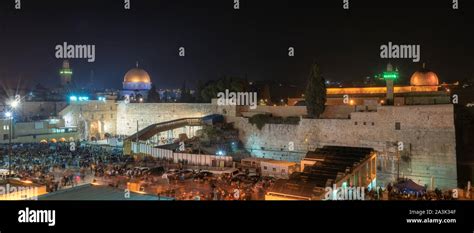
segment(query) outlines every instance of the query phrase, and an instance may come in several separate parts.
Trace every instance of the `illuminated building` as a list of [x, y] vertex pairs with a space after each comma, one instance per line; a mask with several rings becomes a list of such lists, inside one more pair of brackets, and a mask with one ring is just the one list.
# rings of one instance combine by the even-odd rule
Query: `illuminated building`
[[62, 67], [59, 72], [60, 76], [60, 79], [61, 87], [65, 87], [71, 84], [72, 80], [72, 75], [73, 73], [68, 60], [64, 60], [63, 63]]
[[437, 86], [439, 85], [439, 81], [437, 75], [433, 72], [425, 68], [425, 64], [423, 64], [423, 68], [421, 70], [417, 71], [411, 76], [410, 83], [411, 86]]
[[376, 181], [376, 154], [373, 149], [369, 148], [346, 147], [334, 146], [326, 146], [313, 151], [309, 151], [301, 162], [302, 172], [296, 172], [291, 175], [289, 179], [279, 179], [275, 183], [266, 193], [265, 200], [365, 200], [364, 191], [356, 196], [354, 192], [344, 195], [343, 189], [349, 188], [352, 190], [365, 190], [365, 188], [372, 189]]
[[[445, 104], [450, 102], [449, 89], [445, 88], [446, 84], [440, 84], [436, 73], [425, 68], [425, 66], [412, 74], [409, 85], [395, 85], [394, 83], [399, 77], [398, 71], [393, 69], [392, 65], [388, 63], [387, 70], [380, 75], [386, 82], [386, 86], [344, 87], [333, 87], [327, 88], [327, 105], [339, 105], [352, 103], [351, 105], [373, 105], [371, 102], [378, 104], [389, 105], [407, 105], [430, 104]], [[297, 98], [288, 98], [288, 105], [292, 106], [297, 105], [302, 105], [299, 103], [305, 99], [297, 96]]]
[[[15, 143], [38, 143], [44, 140], [45, 142], [54, 141], [72, 141], [78, 139], [78, 135], [76, 127], [66, 127], [64, 119], [53, 118], [45, 120], [39, 120], [24, 122], [15, 122], [12, 125], [12, 141]], [[9, 123], [5, 120], [0, 120], [0, 143], [7, 143], [9, 135]]]
[[120, 93], [121, 99], [125, 99], [128, 95], [131, 102], [142, 102], [145, 100], [152, 85], [151, 79], [149, 75], [145, 70], [138, 68], [138, 62], [135, 69], [134, 67], [126, 73], [124, 77], [123, 84], [123, 89]]

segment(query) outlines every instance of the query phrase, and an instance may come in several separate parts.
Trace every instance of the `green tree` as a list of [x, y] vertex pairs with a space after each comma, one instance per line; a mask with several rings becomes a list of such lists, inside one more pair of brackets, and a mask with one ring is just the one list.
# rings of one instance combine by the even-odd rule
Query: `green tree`
[[319, 66], [317, 64], [313, 64], [311, 68], [305, 93], [305, 99], [308, 116], [314, 118], [319, 118], [322, 113], [324, 112], [326, 100], [326, 91], [325, 80], [321, 74]]
[[163, 94], [162, 102], [169, 102], [170, 96], [170, 92], [166, 90], [165, 90]]
[[261, 101], [263, 99], [265, 104], [267, 105], [271, 105], [272, 103], [271, 95], [270, 92], [270, 88], [268, 84], [265, 84], [261, 92], [261, 99], [260, 97]]
[[207, 82], [204, 86], [200, 91], [200, 93], [196, 93], [201, 96], [203, 102], [210, 102], [212, 98], [217, 98], [217, 94], [220, 92], [224, 92], [227, 88], [230, 92], [243, 92], [247, 90], [248, 88], [248, 84], [244, 79], [236, 77], [225, 76], [217, 80]]
[[195, 93], [195, 99], [197, 103], [204, 103], [204, 100], [202, 96], [203, 88], [204, 90], [205, 86], [200, 79], [199, 81], [198, 79], [197, 85], [197, 89]]
[[189, 89], [186, 88], [186, 84], [184, 81], [183, 84], [180, 90], [181, 94], [180, 98], [180, 102], [184, 103], [188, 103], [193, 102], [193, 99]]
[[155, 84], [152, 84], [151, 88], [148, 92], [147, 102], [152, 103], [156, 103], [160, 102], [160, 96], [158, 92], [157, 93]]

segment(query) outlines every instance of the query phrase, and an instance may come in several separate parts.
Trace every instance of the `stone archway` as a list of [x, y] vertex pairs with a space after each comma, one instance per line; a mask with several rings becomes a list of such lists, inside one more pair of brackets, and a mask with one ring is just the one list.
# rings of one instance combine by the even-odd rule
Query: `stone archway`
[[89, 133], [88, 138], [90, 138], [95, 137], [98, 141], [99, 139], [100, 141], [103, 130], [103, 125], [101, 121], [95, 120], [97, 121], [91, 121], [89, 124]]

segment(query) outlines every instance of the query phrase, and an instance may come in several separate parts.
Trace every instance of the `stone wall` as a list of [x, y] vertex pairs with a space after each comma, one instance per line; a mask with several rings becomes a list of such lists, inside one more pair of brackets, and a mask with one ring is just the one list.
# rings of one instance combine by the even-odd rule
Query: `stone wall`
[[183, 118], [196, 117], [202, 117], [216, 112], [216, 106], [209, 103], [132, 103], [126, 104], [123, 102], [119, 102], [117, 106], [117, 134], [122, 135], [130, 135], [136, 132], [137, 128], [137, 120], [139, 129], [141, 129], [152, 124]]
[[95, 101], [83, 101], [73, 102], [60, 112], [60, 116], [64, 119], [66, 127], [78, 127], [78, 132], [82, 140], [83, 139], [89, 139], [94, 136], [98, 139], [103, 139], [106, 133], [113, 135], [116, 135], [117, 117], [117, 105], [115, 101]]
[[59, 112], [67, 106], [67, 102], [44, 102], [46, 101], [38, 102], [34, 102], [24, 101], [17, 107], [16, 111], [22, 121], [28, 121], [34, 119], [45, 119], [52, 116], [57, 116]]
[[[254, 156], [294, 161], [300, 160], [308, 150], [327, 145], [366, 147], [374, 148], [378, 153], [377, 165], [378, 183], [384, 185], [395, 179], [398, 175], [413, 179], [416, 183], [431, 185], [432, 176], [434, 180], [434, 187], [452, 188], [457, 186], [454, 118], [452, 105], [422, 105], [418, 106], [378, 106], [376, 112], [354, 112], [350, 114], [350, 119], [302, 119], [298, 125], [268, 124], [260, 130], [248, 123], [248, 119], [240, 117], [227, 117], [239, 131], [240, 137], [246, 147]], [[400, 153], [400, 160], [397, 155], [397, 142], [403, 142], [404, 149]], [[294, 146], [294, 151], [288, 151], [292, 142]], [[398, 122], [401, 129], [395, 129]], [[397, 168], [400, 161], [400, 173]]]
[[[235, 106], [219, 106], [209, 103], [134, 103], [112, 102], [102, 103], [95, 102], [69, 105], [62, 113], [66, 122], [70, 122], [82, 128], [81, 123], [86, 125], [99, 121], [104, 128], [101, 132], [122, 135], [131, 135], [137, 131], [137, 120], [140, 129], [155, 123], [190, 117], [200, 117], [215, 113], [224, 114], [228, 122], [234, 122], [235, 128], [239, 130], [239, 136], [246, 147], [254, 156], [299, 162], [309, 150], [326, 145], [335, 145], [373, 148], [378, 152], [377, 161], [377, 176], [378, 184], [385, 185], [394, 180], [398, 175], [412, 178], [416, 183], [431, 185], [432, 176], [436, 187], [448, 188], [457, 187], [455, 135], [453, 105], [380, 106], [375, 111], [363, 112], [348, 112], [348, 117], [344, 119], [302, 119], [298, 125], [275, 124], [267, 124], [260, 130], [248, 123], [248, 119], [240, 116], [240, 109]], [[286, 107], [267, 107], [279, 115], [291, 114]], [[404, 149], [397, 154], [397, 142], [403, 142]], [[400, 172], [398, 172], [398, 164], [400, 164]], [[293, 145], [295, 150], [289, 150]]]
[[304, 106], [284, 106], [286, 107], [278, 106], [260, 106], [260, 105], [256, 107], [258, 108], [252, 109], [248, 106], [241, 106], [239, 110], [241, 113], [245, 113], [245, 112], [257, 114], [260, 113], [265, 113], [270, 114], [274, 116], [281, 117], [300, 116], [305, 115], [307, 114], [306, 107]]

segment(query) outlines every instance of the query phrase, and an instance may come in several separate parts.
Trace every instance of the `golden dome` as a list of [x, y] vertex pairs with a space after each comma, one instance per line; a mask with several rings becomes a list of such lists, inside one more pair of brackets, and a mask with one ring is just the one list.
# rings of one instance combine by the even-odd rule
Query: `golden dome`
[[151, 81], [150, 77], [146, 71], [142, 69], [137, 68], [133, 68], [126, 73], [124, 77], [124, 83], [151, 83]]
[[427, 69], [423, 69], [419, 71], [416, 71], [411, 77], [410, 81], [410, 85], [415, 86], [438, 86], [439, 84], [438, 76], [433, 72]]

